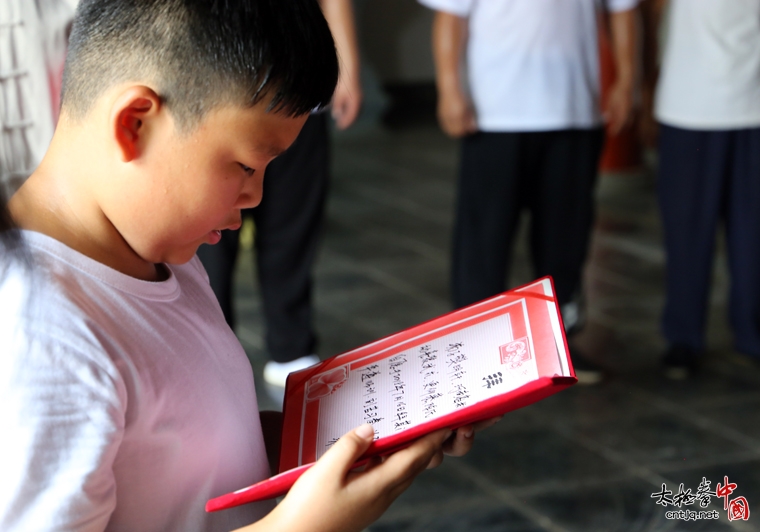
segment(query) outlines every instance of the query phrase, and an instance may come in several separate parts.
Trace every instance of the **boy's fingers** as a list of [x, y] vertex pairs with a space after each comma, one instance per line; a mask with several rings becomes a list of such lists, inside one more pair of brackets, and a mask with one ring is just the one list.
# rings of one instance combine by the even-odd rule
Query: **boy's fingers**
[[471, 424], [457, 429], [452, 436], [445, 443], [443, 447], [443, 452], [448, 455], [453, 456], [463, 456], [469, 452], [473, 446], [475, 429]]
[[368, 424], [364, 424], [341, 437], [316, 463], [314, 468], [328, 468], [331, 470], [340, 472], [340, 477], [344, 478], [351, 469], [354, 464], [368, 448], [374, 438], [374, 430], [372, 426]]
[[500, 421], [503, 417], [503, 415], [497, 417], [491, 418], [478, 422], [474, 424], [474, 430], [476, 433], [488, 428], [494, 425]]
[[437, 467], [443, 462], [444, 458], [444, 453], [442, 450], [435, 453], [431, 459], [425, 469], [432, 469]]
[[[451, 432], [447, 428], [427, 435], [421, 438], [408, 447], [388, 456], [383, 464], [370, 472], [365, 478], [367, 482], [386, 482], [391, 485], [396, 486], [414, 478], [428, 466], [437, 453], [441, 451], [442, 445]], [[383, 479], [379, 480], [382, 475]]]

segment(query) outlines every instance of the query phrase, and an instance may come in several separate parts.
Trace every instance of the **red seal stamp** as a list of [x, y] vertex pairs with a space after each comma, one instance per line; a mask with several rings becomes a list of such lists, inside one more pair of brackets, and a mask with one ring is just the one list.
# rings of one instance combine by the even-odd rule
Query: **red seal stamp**
[[314, 377], [308, 382], [306, 389], [306, 401], [313, 401], [330, 395], [342, 386], [348, 377], [348, 369], [346, 365], [340, 367]]
[[527, 337], [522, 337], [499, 347], [501, 359], [501, 363], [506, 365], [511, 369], [517, 369], [525, 362], [532, 358], [530, 348], [529, 342]]

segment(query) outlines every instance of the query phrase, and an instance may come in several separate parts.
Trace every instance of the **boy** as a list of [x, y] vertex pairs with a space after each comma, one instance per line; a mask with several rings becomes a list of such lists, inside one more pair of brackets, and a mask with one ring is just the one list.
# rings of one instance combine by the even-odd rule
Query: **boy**
[[[259, 203], [265, 166], [293, 142], [311, 110], [328, 104], [339, 72], [332, 37], [315, 0], [132, 0], [84, 0], [77, 9], [65, 71], [61, 117], [45, 159], [8, 205], [31, 261], [3, 257], [0, 281], [0, 395], [3, 448], [0, 454], [0, 530], [226, 530], [255, 522], [249, 530], [360, 530], [380, 515], [423, 467], [437, 464], [448, 432], [437, 432], [359, 473], [349, 467], [372, 441], [372, 428], [366, 425], [348, 434], [300, 480], [277, 508], [266, 502], [208, 515], [202, 510], [207, 499], [269, 476], [264, 440], [277, 439], [277, 433], [262, 434], [249, 364], [216, 302], [195, 253], [200, 244], [219, 242], [221, 230], [240, 226], [240, 210]], [[460, 431], [445, 445], [454, 454], [464, 454], [472, 444], [472, 426]]]

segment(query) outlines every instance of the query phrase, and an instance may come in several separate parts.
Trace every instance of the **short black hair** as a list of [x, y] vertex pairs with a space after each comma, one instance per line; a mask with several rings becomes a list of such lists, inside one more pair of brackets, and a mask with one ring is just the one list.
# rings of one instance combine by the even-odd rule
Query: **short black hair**
[[156, 85], [157, 92], [182, 128], [188, 128], [199, 122], [208, 111], [222, 104], [254, 105], [269, 97], [269, 110], [297, 116], [328, 105], [337, 83], [338, 65], [334, 42], [317, 0], [80, 0], [74, 20], [64, 74], [61, 108], [74, 119], [82, 118], [102, 93], [114, 84], [129, 81], [150, 81]]

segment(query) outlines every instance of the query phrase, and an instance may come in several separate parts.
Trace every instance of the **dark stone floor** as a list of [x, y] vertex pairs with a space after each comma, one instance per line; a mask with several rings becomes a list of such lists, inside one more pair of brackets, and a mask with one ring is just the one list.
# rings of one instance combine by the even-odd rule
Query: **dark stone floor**
[[[603, 175], [598, 188], [598, 217], [586, 279], [589, 321], [578, 344], [611, 373], [607, 383], [594, 387], [576, 387], [507, 416], [495, 427], [478, 435], [473, 452], [461, 459], [448, 459], [440, 468], [425, 472], [370, 531], [375, 532], [615, 531], [760, 530], [760, 369], [733, 352], [726, 315], [727, 273], [723, 254], [716, 263], [709, 323], [708, 351], [703, 374], [690, 382], [671, 382], [658, 375], [658, 357], [664, 346], [657, 329], [662, 297], [664, 257], [651, 175]], [[449, 311], [448, 274], [457, 147], [432, 125], [422, 123], [391, 131], [366, 123], [334, 137], [334, 174], [324, 243], [316, 274], [316, 323], [321, 339], [319, 354], [325, 358]], [[751, 511], [750, 521], [729, 521], [720, 499], [713, 498], [708, 509], [720, 511], [718, 521], [669, 520], [651, 495], [665, 485], [676, 494], [681, 483], [695, 493], [703, 476], [715, 486], [726, 476], [738, 486], [733, 496], [745, 496]], [[276, 406], [262, 385], [263, 327], [250, 253], [244, 253], [238, 269], [239, 336], [253, 363], [262, 409]], [[532, 279], [523, 244], [516, 249], [512, 285]], [[683, 508], [700, 510], [698, 504]]]

